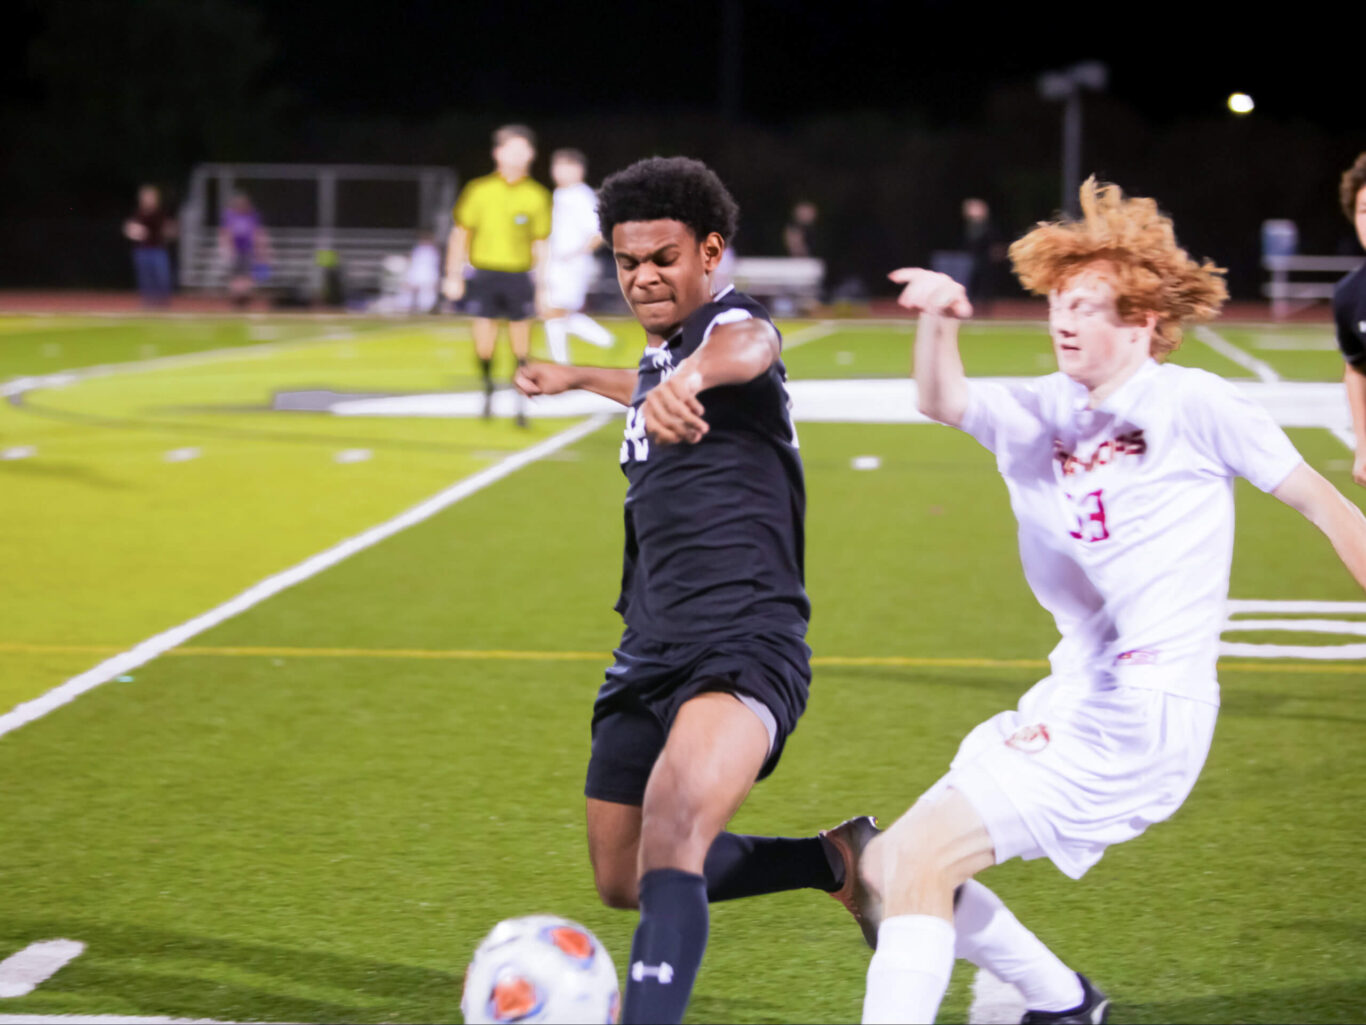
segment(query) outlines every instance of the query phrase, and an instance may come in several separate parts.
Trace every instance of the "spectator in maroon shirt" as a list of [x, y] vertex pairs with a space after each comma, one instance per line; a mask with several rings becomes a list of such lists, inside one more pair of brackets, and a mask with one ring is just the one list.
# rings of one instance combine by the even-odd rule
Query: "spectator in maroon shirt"
[[176, 236], [177, 223], [162, 210], [159, 188], [152, 185], [144, 185], [139, 189], [137, 210], [123, 224], [123, 234], [133, 242], [133, 255], [137, 286], [144, 304], [149, 307], [161, 307], [168, 304], [172, 289], [172, 278], [168, 244]]

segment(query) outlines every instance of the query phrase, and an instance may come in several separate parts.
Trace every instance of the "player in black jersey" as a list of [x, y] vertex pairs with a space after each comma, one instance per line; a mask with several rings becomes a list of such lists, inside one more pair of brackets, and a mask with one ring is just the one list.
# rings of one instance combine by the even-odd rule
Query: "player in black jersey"
[[530, 396], [583, 387], [628, 407], [620, 459], [627, 479], [624, 567], [618, 609], [626, 625], [594, 707], [586, 795], [590, 853], [599, 894], [611, 907], [639, 907], [622, 1022], [680, 1022], [703, 951], [708, 927], [707, 902], [803, 887], [823, 888], [849, 903], [859, 874], [846, 870], [875, 830], [871, 819], [855, 819], [817, 838], [747, 837], [721, 832], [757, 780], [771, 772], [807, 701], [810, 651], [804, 640], [810, 609], [803, 583], [805, 496], [801, 462], [789, 413], [779, 334], [760, 303], [732, 289], [712, 294], [712, 276], [736, 227], [738, 208], [716, 175], [695, 159], [652, 157], [607, 178], [598, 195], [602, 236], [611, 244], [623, 294], [647, 336], [638, 369], [618, 369], [532, 364], [518, 372], [517, 385]]
[[[1333, 304], [1338, 343], [1346, 363], [1344, 381], [1351, 411], [1355, 441], [1355, 455], [1353, 465], [1353, 478], [1357, 484], [1366, 486], [1366, 263], [1339, 282], [1334, 291]], [[1353, 224], [1362, 247], [1366, 249], [1366, 152], [1363, 152], [1341, 178], [1340, 196], [1342, 207], [1347, 217]]]

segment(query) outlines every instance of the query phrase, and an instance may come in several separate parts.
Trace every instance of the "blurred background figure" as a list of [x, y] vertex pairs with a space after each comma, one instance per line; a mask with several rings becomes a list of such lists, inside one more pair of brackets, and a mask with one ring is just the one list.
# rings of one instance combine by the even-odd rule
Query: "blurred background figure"
[[133, 257], [137, 286], [144, 305], [148, 307], [162, 307], [168, 305], [173, 286], [169, 249], [169, 242], [176, 237], [177, 223], [163, 211], [159, 188], [152, 185], [143, 185], [139, 190], [136, 210], [123, 224], [123, 234], [133, 242]]
[[232, 304], [239, 308], [248, 307], [254, 286], [269, 275], [269, 244], [260, 217], [246, 193], [237, 192], [233, 197], [229, 207], [223, 214], [219, 232], [220, 252], [229, 272], [229, 297]]
[[819, 215], [817, 205], [809, 200], [801, 200], [795, 204], [783, 233], [783, 239], [786, 255], [801, 258], [814, 257], [820, 255], [814, 237], [815, 228]]
[[554, 182], [552, 224], [543, 271], [545, 280], [542, 287], [547, 344], [552, 358], [559, 363], [569, 363], [568, 336], [575, 335], [599, 347], [608, 348], [615, 342], [612, 333], [582, 312], [589, 287], [598, 272], [593, 252], [603, 244], [599, 229], [594, 191], [585, 181], [586, 159], [580, 151], [573, 149], [558, 149], [551, 156], [551, 174]]
[[[534, 131], [523, 125], [509, 124], [494, 131], [492, 154], [497, 170], [468, 182], [459, 194], [453, 213], [454, 221], [447, 250], [443, 293], [453, 302], [463, 301], [463, 311], [473, 317], [474, 340], [485, 392], [484, 417], [492, 416], [492, 364], [500, 322], [507, 322], [510, 345], [518, 367], [528, 362], [531, 322], [541, 302], [536, 290], [541, 284], [533, 272], [542, 265], [552, 217], [550, 192], [528, 175], [536, 152]], [[516, 423], [526, 426], [522, 395], [518, 391]]]
[[430, 313], [435, 308], [440, 280], [441, 253], [435, 242], [434, 233], [425, 230], [419, 233], [418, 240], [410, 254], [405, 273], [404, 283], [407, 311], [413, 313]]
[[1004, 246], [990, 217], [989, 206], [985, 200], [973, 197], [965, 199], [962, 204], [963, 226], [963, 249], [969, 260], [965, 284], [969, 299], [980, 315], [993, 298], [995, 265], [1004, 257]]

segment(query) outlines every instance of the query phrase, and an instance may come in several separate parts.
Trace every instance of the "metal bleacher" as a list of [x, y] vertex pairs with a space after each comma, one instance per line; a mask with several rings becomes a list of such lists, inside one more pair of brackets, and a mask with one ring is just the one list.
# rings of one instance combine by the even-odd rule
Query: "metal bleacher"
[[[1262, 261], [1263, 269], [1269, 273], [1269, 279], [1262, 287], [1263, 296], [1271, 300], [1273, 316], [1279, 320], [1316, 301], [1331, 299], [1337, 279], [1363, 265], [1363, 258], [1350, 256], [1266, 255]], [[1292, 275], [1318, 276], [1316, 280], [1292, 279]], [[1324, 280], [1324, 276], [1331, 276], [1331, 280]]]
[[219, 247], [218, 230], [222, 212], [237, 191], [247, 193], [260, 213], [269, 244], [267, 290], [304, 297], [318, 295], [326, 264], [339, 266], [347, 293], [379, 290], [385, 256], [409, 253], [422, 229], [433, 231], [439, 244], [445, 244], [458, 180], [450, 168], [431, 166], [253, 164], [202, 164], [194, 168], [180, 214], [180, 285], [190, 289], [218, 289], [227, 284], [227, 267]]
[[815, 258], [799, 257], [738, 257], [735, 263], [732, 279], [738, 289], [770, 303], [782, 301], [792, 305], [794, 311], [807, 312], [819, 302], [825, 271], [824, 261]]

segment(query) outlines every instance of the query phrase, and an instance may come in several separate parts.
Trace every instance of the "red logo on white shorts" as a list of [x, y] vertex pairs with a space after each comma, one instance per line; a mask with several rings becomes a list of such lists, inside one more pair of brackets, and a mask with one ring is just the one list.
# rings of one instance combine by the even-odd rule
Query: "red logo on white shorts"
[[1050, 735], [1045, 724], [1036, 724], [1028, 726], [1021, 727], [1005, 740], [1005, 744], [1024, 753], [1038, 753], [1046, 748], [1050, 740]]

